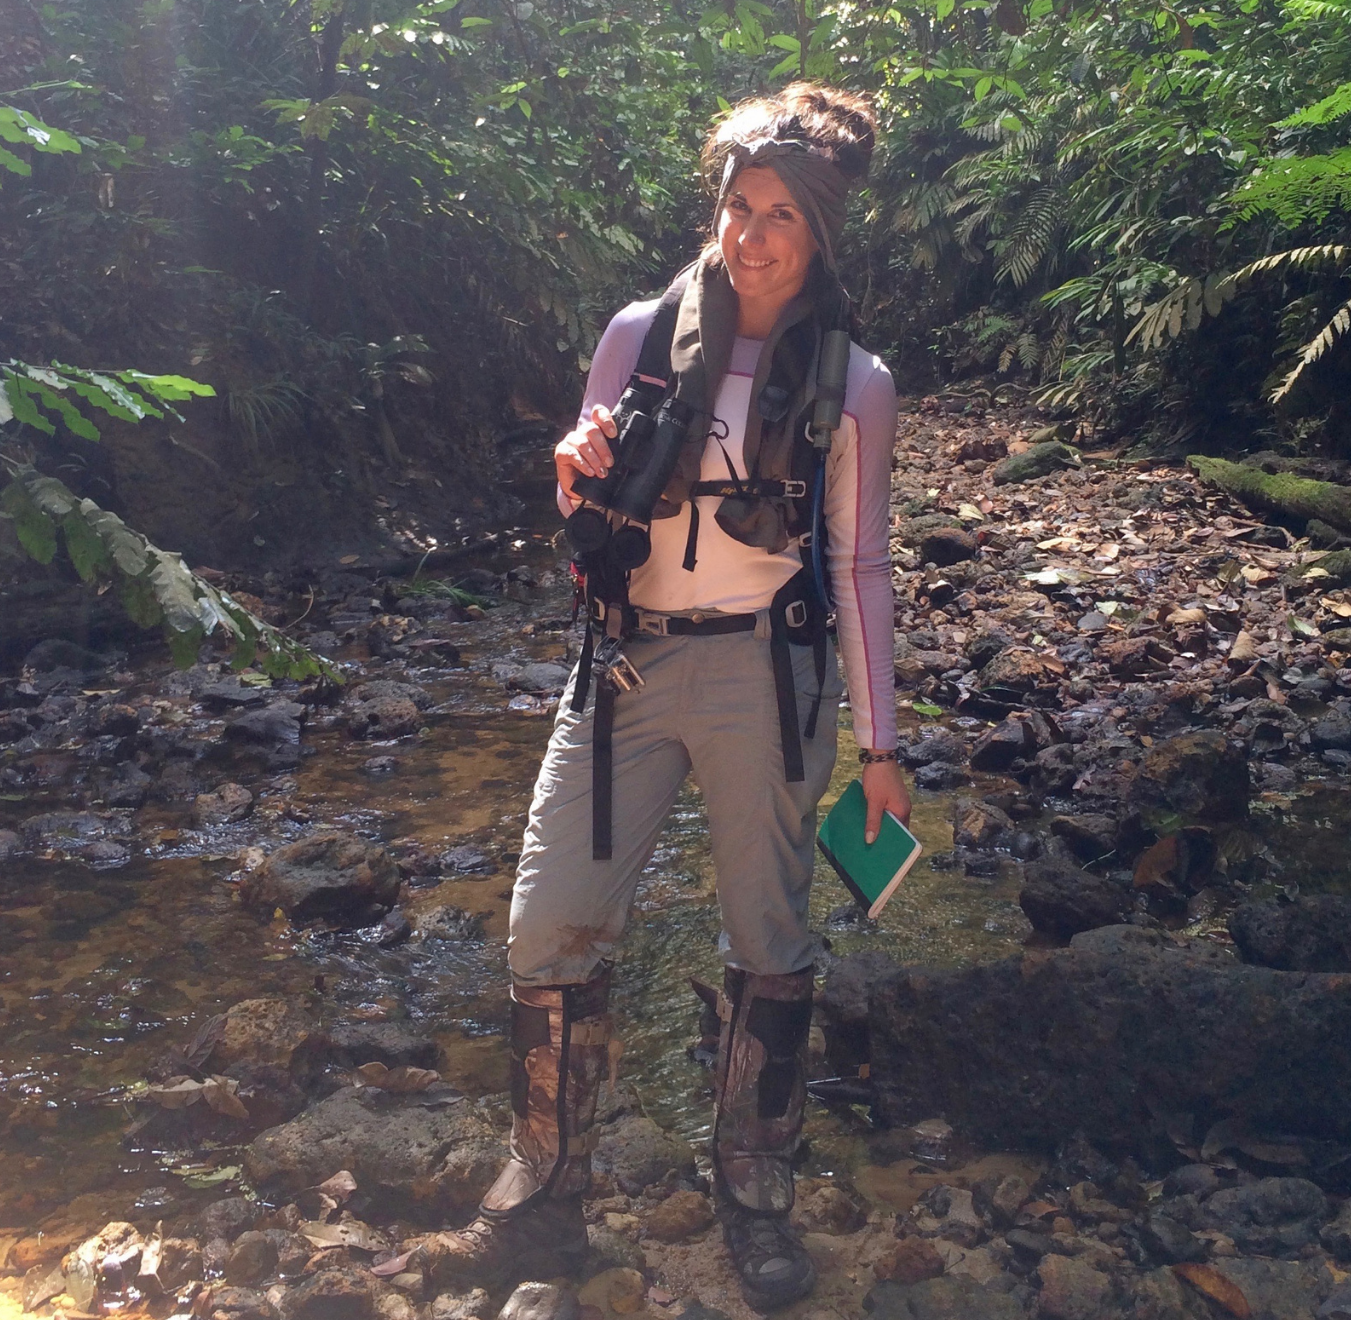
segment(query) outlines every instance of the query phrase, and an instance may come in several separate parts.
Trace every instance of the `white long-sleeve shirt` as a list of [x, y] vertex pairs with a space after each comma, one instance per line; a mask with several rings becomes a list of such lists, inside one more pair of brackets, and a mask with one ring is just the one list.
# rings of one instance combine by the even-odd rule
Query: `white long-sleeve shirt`
[[[843, 419], [827, 461], [824, 511], [827, 529], [827, 559], [836, 608], [838, 634], [858, 745], [885, 750], [897, 745], [894, 687], [893, 609], [888, 539], [890, 475], [897, 416], [896, 394], [889, 372], [879, 359], [853, 344], [849, 363]], [[630, 578], [630, 602], [660, 612], [703, 610], [743, 613], [766, 607], [779, 589], [803, 567], [796, 544], [775, 555], [727, 536], [715, 519], [721, 496], [700, 496], [696, 565], [691, 572], [682, 567], [691, 516], [686, 504], [675, 517], [655, 519], [651, 525], [652, 556]], [[701, 480], [727, 480], [729, 459], [738, 477], [745, 477], [743, 435], [753, 377], [763, 341], [738, 337], [714, 405], [714, 423], [702, 458]], [[595, 351], [580, 417], [587, 422], [596, 404], [613, 410], [628, 383], [659, 302], [631, 303], [612, 319]], [[566, 516], [572, 508], [560, 490], [560, 508]]]

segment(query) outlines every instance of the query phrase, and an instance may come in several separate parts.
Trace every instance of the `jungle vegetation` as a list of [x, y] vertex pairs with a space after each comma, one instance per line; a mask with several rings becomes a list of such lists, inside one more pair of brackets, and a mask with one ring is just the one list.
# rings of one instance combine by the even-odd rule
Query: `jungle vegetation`
[[[979, 373], [1124, 440], [1215, 451], [1274, 446], [1346, 452], [1351, 315], [1351, 0], [714, 0], [9, 0], [0, 48], [0, 447], [9, 472], [45, 475], [191, 556], [260, 560], [309, 552], [404, 501], [447, 527], [483, 516], [512, 461], [511, 432], [566, 419], [598, 332], [619, 303], [659, 288], [695, 244], [707, 207], [695, 173], [699, 134], [720, 106], [801, 75], [871, 91], [885, 126], [871, 186], [850, 232], [847, 276], [865, 338], [915, 393]], [[134, 393], [152, 411], [134, 426], [120, 403], [88, 373]]]

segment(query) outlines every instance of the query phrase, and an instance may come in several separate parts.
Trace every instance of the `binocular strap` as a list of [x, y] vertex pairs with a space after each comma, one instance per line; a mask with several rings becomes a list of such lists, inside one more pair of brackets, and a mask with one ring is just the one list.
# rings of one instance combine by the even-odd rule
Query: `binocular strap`
[[596, 683], [596, 695], [593, 713], [593, 744], [592, 823], [594, 860], [610, 860], [612, 856], [613, 790], [613, 732], [615, 713], [616, 688], [613, 682], [603, 678]]

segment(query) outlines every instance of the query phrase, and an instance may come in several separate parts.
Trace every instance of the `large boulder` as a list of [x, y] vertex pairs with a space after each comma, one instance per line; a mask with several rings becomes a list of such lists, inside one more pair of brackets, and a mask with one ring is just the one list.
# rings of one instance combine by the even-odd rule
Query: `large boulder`
[[1202, 1210], [1204, 1227], [1224, 1233], [1245, 1253], [1276, 1256], [1295, 1253], [1315, 1242], [1330, 1213], [1327, 1198], [1316, 1185], [1305, 1179], [1290, 1177], [1272, 1177], [1241, 1186], [1220, 1190], [1207, 1199]]
[[352, 919], [361, 925], [379, 916], [396, 902], [401, 879], [395, 859], [381, 846], [337, 832], [316, 834], [276, 849], [255, 872], [246, 874], [240, 886], [241, 900], [247, 905], [268, 910], [280, 908], [294, 921], [303, 922], [317, 918], [336, 920]]
[[341, 1170], [350, 1170], [362, 1192], [371, 1197], [381, 1211], [431, 1218], [467, 1215], [475, 1208], [507, 1156], [498, 1128], [475, 1105], [443, 1088], [411, 1095], [398, 1095], [366, 1087], [341, 1089], [290, 1121], [260, 1134], [247, 1149], [244, 1163], [249, 1177], [259, 1188], [286, 1194], [317, 1185]]
[[1130, 791], [1132, 804], [1161, 817], [1174, 816], [1207, 821], [1236, 820], [1246, 815], [1251, 788], [1247, 756], [1242, 746], [1214, 730], [1204, 730], [1181, 734], [1153, 745], [1141, 760]]
[[1242, 905], [1230, 916], [1229, 930], [1246, 962], [1291, 971], [1332, 972], [1351, 972], [1351, 897], [1339, 895], [1315, 895], [1297, 898], [1294, 902], [1255, 902]]
[[1091, 1140], [1120, 1147], [1134, 1145], [1148, 1112], [1192, 1113], [1200, 1125], [1233, 1112], [1236, 1105], [1256, 1127], [1347, 1140], [1351, 1135], [1351, 976], [1293, 974], [1236, 964], [1222, 951], [1176, 944], [1165, 935], [1132, 927], [1111, 927], [1076, 936], [1067, 950], [1031, 952], [993, 964], [962, 969], [902, 968], [872, 985], [868, 1029], [877, 1113], [886, 1124], [902, 1126], [940, 1112], [969, 1139], [1018, 1148], [1048, 1148], [1077, 1128]]
[[1029, 865], [1025, 883], [1019, 895], [1020, 906], [1036, 930], [1065, 939], [1096, 928], [1118, 924], [1130, 910], [1132, 900], [1129, 891], [1116, 882], [1050, 859]]

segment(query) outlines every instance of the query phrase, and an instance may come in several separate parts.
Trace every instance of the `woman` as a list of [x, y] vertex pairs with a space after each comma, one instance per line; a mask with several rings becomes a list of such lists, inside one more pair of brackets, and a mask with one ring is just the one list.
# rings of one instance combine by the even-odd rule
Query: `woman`
[[888, 501], [896, 396], [882, 363], [838, 335], [848, 355], [842, 402], [827, 379], [830, 337], [848, 308], [834, 271], [848, 188], [867, 174], [875, 121], [863, 100], [813, 84], [795, 84], [775, 97], [742, 103], [709, 138], [704, 160], [720, 183], [711, 244], [659, 302], [633, 303], [612, 320], [595, 353], [579, 424], [555, 449], [562, 511], [569, 515], [615, 463], [616, 404], [628, 385], [651, 405], [680, 398], [690, 428], [650, 525], [650, 556], [626, 574], [596, 566], [587, 583], [591, 633], [562, 705], [534, 796], [511, 909], [513, 1156], [467, 1229], [435, 1239], [437, 1270], [483, 1282], [566, 1268], [587, 1245], [582, 1209], [599, 1083], [609, 1068], [608, 961], [622, 932], [638, 879], [684, 777], [692, 771], [706, 801], [723, 927], [720, 948], [726, 965], [713, 1146], [720, 1221], [747, 1300], [767, 1310], [809, 1293], [814, 1269], [787, 1221], [793, 1198], [791, 1161], [801, 1128], [813, 977], [807, 918], [816, 806], [831, 777], [840, 686], [820, 595], [833, 592], [873, 837], [886, 809], [907, 820], [911, 806], [896, 760]]

